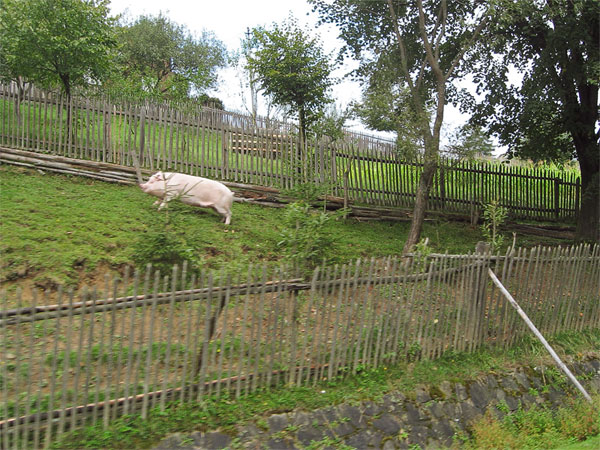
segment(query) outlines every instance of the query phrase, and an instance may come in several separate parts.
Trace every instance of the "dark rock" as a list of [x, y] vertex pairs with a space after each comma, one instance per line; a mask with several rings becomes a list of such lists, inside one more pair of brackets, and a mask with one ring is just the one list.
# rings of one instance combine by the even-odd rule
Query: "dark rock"
[[388, 412], [392, 412], [399, 411], [402, 407], [403, 403], [406, 398], [404, 395], [398, 395], [395, 393], [389, 394], [383, 396], [382, 406], [384, 411]]
[[269, 427], [269, 431], [272, 433], [276, 433], [286, 428], [290, 423], [289, 419], [287, 414], [275, 414], [271, 416], [267, 419]]
[[377, 448], [381, 448], [383, 437], [380, 432], [375, 432], [368, 430], [364, 430], [351, 436], [343, 442], [347, 445], [353, 447], [357, 449], [365, 449], [371, 447]]
[[488, 405], [492, 397], [489, 391], [484, 387], [478, 383], [473, 383], [469, 389], [470, 397], [475, 406], [480, 409], [485, 409]]
[[445, 399], [450, 399], [453, 395], [454, 394], [451, 383], [447, 381], [444, 381], [440, 384], [439, 389], [443, 394]]
[[565, 395], [564, 393], [557, 390], [554, 386], [550, 386], [548, 392], [546, 396], [551, 403], [555, 406], [561, 406], [563, 402]]
[[452, 439], [455, 433], [448, 420], [440, 420], [432, 425], [431, 429], [437, 439], [446, 447], [452, 445]]
[[586, 366], [582, 363], [581, 362], [577, 362], [572, 366], [571, 371], [575, 376], [580, 376], [586, 374], [587, 370], [586, 371]]
[[468, 396], [467, 389], [461, 384], [460, 383], [456, 383], [454, 390], [456, 397], [458, 401], [463, 401], [467, 400]]
[[348, 435], [354, 432], [357, 428], [352, 425], [350, 421], [346, 421], [348, 422], [343, 422], [338, 425], [331, 428], [331, 430], [336, 437], [343, 437]]
[[344, 444], [351, 447], [358, 449], [364, 449], [368, 448], [370, 436], [367, 431], [362, 431], [351, 436], [344, 440]]
[[460, 421], [466, 424], [468, 424], [481, 417], [483, 413], [481, 410], [474, 406], [470, 400], [465, 402], [460, 403], [460, 407], [461, 413]]
[[338, 412], [338, 415], [340, 419], [348, 418], [350, 423], [357, 428], [362, 428], [366, 427], [367, 423], [359, 409], [357, 407], [350, 405], [341, 405], [337, 408]]
[[530, 381], [534, 388], [536, 389], [540, 389], [545, 385], [541, 378], [541, 374], [539, 377], [536, 372], [536, 376], [530, 377]]
[[427, 427], [421, 426], [414, 426], [409, 433], [408, 440], [411, 446], [416, 444], [422, 447], [422, 448], [426, 448], [427, 441], [430, 436], [430, 433]]
[[372, 425], [377, 429], [382, 431], [384, 435], [389, 436], [395, 435], [399, 432], [401, 428], [400, 424], [396, 418], [392, 414], [385, 413], [380, 418], [373, 420]]
[[521, 404], [520, 400], [516, 397], [512, 396], [506, 396], [505, 401], [505, 402], [510, 410], [511, 411], [513, 412], [519, 409], [519, 407]]
[[194, 440], [194, 444], [196, 448], [210, 450], [223, 449], [227, 447], [231, 441], [231, 436], [218, 432], [211, 432], [209, 433], [194, 433], [192, 436]]
[[420, 410], [416, 408], [413, 404], [408, 403], [405, 405], [407, 418], [406, 420], [408, 424], [413, 425], [418, 425], [425, 420], [427, 420], [427, 418]]
[[305, 446], [310, 445], [311, 441], [320, 441], [325, 438], [325, 434], [323, 431], [316, 428], [312, 426], [307, 426], [297, 431], [296, 436], [298, 440]]
[[382, 450], [395, 450], [396, 448], [396, 446], [393, 440], [389, 439], [383, 443], [383, 445]]
[[[526, 374], [522, 372], [518, 372], [513, 376], [515, 381], [522, 386], [525, 390], [529, 390], [531, 386], [531, 385], [528, 378]], [[509, 383], [514, 380], [511, 380], [513, 379], [507, 377], [506, 379], [508, 384]], [[515, 389], [516, 392], [519, 389]], [[504, 378], [503, 380], [503, 385], [504, 383]]]
[[432, 400], [431, 397], [428, 392], [424, 389], [419, 388], [415, 390], [416, 396], [416, 403], [421, 404], [428, 402]]
[[486, 385], [488, 389], [494, 389], [498, 387], [499, 386], [498, 383], [497, 379], [491, 374], [489, 374], [486, 379]]
[[[501, 381], [501, 384], [504, 389], [510, 393], [516, 393], [520, 392], [520, 388], [512, 377], [503, 377]], [[523, 376], [528, 385], [527, 379], [523, 374]], [[529, 387], [525, 388], [529, 390]]]
[[590, 380], [588, 380], [583, 384], [586, 384], [589, 388], [591, 390], [595, 390], [599, 392], [600, 392], [600, 377], [598, 376], [596, 376], [596, 377]]
[[339, 419], [336, 408], [334, 407], [326, 407], [328, 408], [323, 408], [318, 410], [314, 412], [314, 414], [320, 421], [325, 422], [333, 422]]
[[309, 425], [312, 423], [312, 418], [311, 414], [308, 413], [303, 411], [300, 411], [295, 413], [291, 419], [291, 421], [294, 426], [298, 426]]
[[434, 402], [426, 407], [432, 416], [439, 419], [440, 418], [445, 416], [446, 415], [445, 408], [445, 403], [443, 402]]
[[444, 414], [449, 418], [453, 419], [457, 419], [460, 417], [461, 411], [460, 405], [456, 403], [451, 402], [447, 402], [447, 403], [443, 405]]
[[593, 375], [597, 374], [596, 369], [592, 363], [592, 361], [586, 361], [583, 365], [585, 374], [589, 376], [589, 375]]
[[363, 403], [363, 414], [367, 416], [375, 416], [380, 414], [384, 411], [383, 410], [382, 406], [376, 403], [368, 401]]
[[253, 424], [249, 424], [240, 429], [237, 436], [242, 442], [250, 441], [260, 437], [265, 434], [263, 430], [260, 429]]
[[269, 439], [271, 440], [267, 441], [266, 445], [268, 449], [279, 450], [295, 450], [298, 448], [291, 441], [282, 439]]
[[195, 447], [190, 443], [186, 443], [187, 437], [181, 434], [177, 433], [177, 434], [172, 435], [161, 441], [160, 441], [156, 447], [153, 447], [154, 450], [170, 450], [185, 449], [189, 449]]
[[531, 407], [532, 405], [536, 403], [536, 397], [528, 393], [524, 393], [519, 399], [518, 402], [522, 405], [527, 409]]

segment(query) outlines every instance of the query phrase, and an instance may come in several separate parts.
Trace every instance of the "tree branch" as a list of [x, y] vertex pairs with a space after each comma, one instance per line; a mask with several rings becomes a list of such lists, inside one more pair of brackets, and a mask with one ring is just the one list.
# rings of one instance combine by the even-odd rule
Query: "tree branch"
[[473, 44], [487, 25], [489, 19], [488, 10], [483, 14], [481, 21], [475, 30], [473, 34], [469, 40], [461, 49], [452, 62], [444, 78], [447, 80], [450, 78], [466, 52]]

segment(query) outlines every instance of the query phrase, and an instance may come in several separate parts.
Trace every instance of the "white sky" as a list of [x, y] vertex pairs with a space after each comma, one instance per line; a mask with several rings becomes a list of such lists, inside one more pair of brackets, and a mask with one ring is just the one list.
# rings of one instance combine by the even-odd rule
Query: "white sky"
[[[161, 12], [175, 22], [186, 26], [193, 34], [199, 34], [203, 29], [213, 32], [225, 45], [229, 51], [238, 50], [247, 28], [251, 29], [259, 25], [269, 26], [274, 22], [282, 22], [292, 13], [302, 26], [306, 25], [315, 28], [318, 17], [305, 0], [146, 0], [110, 0], [111, 15], [124, 14], [131, 19], [143, 14], [150, 15], [157, 15]], [[224, 103], [227, 110], [244, 111], [240, 91], [240, 82], [233, 69], [229, 68], [218, 73], [221, 81], [219, 88], [209, 94], [219, 97]], [[334, 87], [333, 96], [338, 106], [345, 107], [353, 100], [360, 100], [360, 85], [347, 80]], [[326, 53], [337, 52], [343, 43], [337, 39], [337, 29], [332, 26], [322, 26], [314, 31], [320, 34]], [[463, 123], [466, 119], [454, 107], [447, 106], [445, 114], [445, 128], [450, 129]], [[340, 78], [350, 70], [346, 67], [336, 71], [333, 76]], [[347, 123], [351, 128], [365, 132], [365, 127], [357, 123]], [[264, 109], [258, 114], [265, 114]]]

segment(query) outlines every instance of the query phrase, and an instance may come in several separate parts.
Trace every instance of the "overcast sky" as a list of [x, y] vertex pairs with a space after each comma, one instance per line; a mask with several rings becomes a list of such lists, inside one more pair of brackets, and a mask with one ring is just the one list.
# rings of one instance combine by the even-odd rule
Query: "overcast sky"
[[[199, 35], [202, 30], [212, 31], [226, 46], [229, 51], [238, 50], [247, 28], [253, 28], [260, 25], [268, 26], [275, 22], [283, 22], [292, 13], [301, 24], [314, 28], [318, 19], [317, 14], [311, 12], [311, 8], [305, 0], [144, 0], [111, 0], [110, 4], [112, 15], [124, 14], [131, 19], [143, 14], [157, 15], [161, 12], [175, 22], [186, 26], [191, 32]], [[221, 83], [218, 89], [211, 93], [222, 99], [227, 110], [243, 110], [243, 104], [240, 95], [240, 83], [232, 68], [220, 72]], [[344, 81], [334, 88], [334, 97], [338, 106], [345, 107], [351, 101], [360, 99], [360, 85], [348, 81]], [[321, 36], [326, 53], [336, 52], [343, 43], [337, 39], [337, 30], [334, 26], [321, 27], [315, 30]], [[447, 107], [445, 119], [447, 129], [460, 124], [465, 120], [454, 108]], [[340, 79], [352, 67], [350, 63], [346, 67], [338, 70], [334, 75]], [[364, 129], [364, 127], [354, 124], [353, 128]]]

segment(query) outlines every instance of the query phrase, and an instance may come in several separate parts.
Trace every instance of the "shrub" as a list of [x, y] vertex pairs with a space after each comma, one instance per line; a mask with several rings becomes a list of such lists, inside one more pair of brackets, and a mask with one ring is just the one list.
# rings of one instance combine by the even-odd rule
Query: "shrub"
[[187, 260], [191, 268], [197, 269], [200, 264], [196, 255], [197, 252], [187, 244], [183, 238], [179, 237], [174, 233], [165, 228], [158, 231], [150, 231], [143, 234], [133, 245], [133, 253], [132, 257], [136, 264], [140, 266], [151, 264], [156, 269], [160, 270], [163, 275], [170, 275], [174, 264], [181, 266]]
[[306, 202], [296, 202], [287, 205], [284, 217], [284, 227], [281, 233], [281, 239], [278, 243], [278, 247], [283, 251], [283, 256], [294, 268], [306, 273], [311, 271], [320, 263], [330, 261], [333, 244], [333, 239], [326, 229], [328, 222], [337, 218], [340, 213], [313, 212]]
[[498, 251], [502, 245], [504, 238], [499, 232], [499, 228], [505, 221], [508, 215], [507, 209], [501, 206], [497, 200], [493, 200], [488, 204], [484, 206], [483, 216], [484, 218], [484, 222], [481, 228], [483, 235], [490, 244], [494, 251]]

